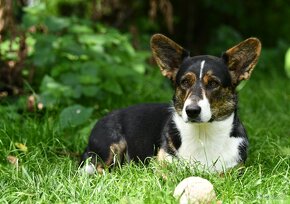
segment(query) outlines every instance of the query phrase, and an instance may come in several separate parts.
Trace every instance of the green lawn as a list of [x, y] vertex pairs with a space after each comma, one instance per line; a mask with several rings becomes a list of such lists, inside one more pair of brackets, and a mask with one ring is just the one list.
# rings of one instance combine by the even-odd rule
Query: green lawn
[[[177, 164], [172, 164], [166, 167], [162, 166], [154, 161], [148, 166], [133, 164], [124, 165], [121, 169], [117, 168], [112, 172], [101, 175], [88, 176], [78, 172], [78, 158], [65, 155], [65, 152], [81, 152], [86, 144], [91, 125], [62, 131], [57, 128], [58, 120], [57, 114], [47, 113], [44, 117], [25, 113], [21, 115], [15, 113], [15, 106], [0, 106], [0, 203], [109, 203], [177, 203], [172, 195], [175, 187], [181, 180], [191, 175], [201, 176], [210, 180], [214, 185], [218, 199], [226, 203], [290, 203], [290, 89], [289, 80], [284, 77], [282, 72], [263, 73], [263, 70], [255, 70], [251, 79], [240, 93], [240, 114], [248, 132], [250, 143], [249, 157], [245, 167], [242, 172], [235, 170], [227, 173], [223, 176], [201, 172], [194, 172], [194, 168], [187, 165]], [[19, 157], [19, 165], [11, 165], [6, 159], [8, 155]], [[26, 154], [14, 146], [16, 142], [25, 144], [28, 148]], [[95, 120], [91, 119], [87, 124], [93, 124]], [[161, 76], [159, 80], [164, 80]]]

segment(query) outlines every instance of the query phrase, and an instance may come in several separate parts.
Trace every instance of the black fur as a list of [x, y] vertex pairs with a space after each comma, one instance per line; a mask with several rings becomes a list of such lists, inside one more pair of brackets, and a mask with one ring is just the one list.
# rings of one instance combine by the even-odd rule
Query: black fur
[[110, 145], [114, 143], [119, 143], [123, 138], [126, 142], [128, 144], [124, 153], [128, 156], [130, 160], [139, 161], [137, 160], [145, 161], [146, 157], [151, 157], [156, 154], [161, 142], [160, 139], [161, 139], [160, 135], [167, 120], [170, 116], [170, 106], [167, 104], [143, 104], [134, 106], [123, 109], [114, 111], [105, 117], [98, 121], [92, 131], [89, 139], [89, 143], [82, 157], [82, 161], [85, 161], [87, 158], [92, 157], [94, 162], [97, 154], [104, 162], [109, 159], [110, 149]]
[[237, 113], [237, 109], [236, 108], [235, 112], [233, 124], [233, 128], [231, 133], [230, 136], [233, 137], [241, 137], [245, 138], [243, 144], [239, 146], [239, 151], [241, 159], [240, 162], [243, 163], [246, 161], [247, 157], [249, 143], [247, 135], [246, 130], [240, 120]]

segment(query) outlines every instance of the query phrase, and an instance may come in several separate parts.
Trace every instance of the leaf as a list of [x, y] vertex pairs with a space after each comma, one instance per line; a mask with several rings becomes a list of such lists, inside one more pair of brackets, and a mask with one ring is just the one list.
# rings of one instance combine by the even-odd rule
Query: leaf
[[79, 78], [80, 83], [83, 84], [97, 84], [101, 81], [97, 76], [91, 75], [81, 75]]
[[79, 74], [73, 72], [70, 72], [62, 74], [61, 73], [60, 78], [61, 82], [66, 85], [71, 86], [75, 86], [79, 84]]
[[108, 80], [106, 81], [102, 84], [101, 85], [102, 88], [107, 91], [113, 93], [117, 95], [119, 95], [123, 94], [123, 91], [121, 85], [115, 80]]
[[60, 31], [68, 27], [70, 24], [69, 20], [65, 18], [63, 18], [52, 16], [50, 16], [45, 19], [45, 23], [49, 30], [50, 31], [55, 32]]
[[56, 57], [55, 51], [53, 47], [53, 43], [51, 42], [55, 42], [57, 39], [57, 37], [56, 36], [47, 34], [44, 38], [42, 35], [37, 35], [35, 41], [36, 39], [36, 43], [34, 45], [34, 55], [32, 55], [32, 63], [37, 67], [44, 67], [49, 66], [54, 63], [55, 63], [56, 59], [57, 55]]
[[23, 8], [23, 9], [27, 14], [32, 16], [35, 15], [39, 15], [44, 13], [46, 8], [46, 5], [43, 3], [38, 3], [40, 4], [35, 4], [32, 6], [28, 6]]
[[86, 25], [72, 25], [72, 26], [69, 31], [73, 33], [81, 34], [92, 33], [94, 32], [93, 29]]
[[80, 36], [79, 35], [79, 40], [81, 43], [90, 45], [91, 44], [97, 44], [102, 45], [106, 43], [106, 37], [102, 35], [90, 34], [84, 34]]
[[85, 123], [91, 117], [93, 110], [93, 108], [86, 108], [80, 105], [75, 105], [65, 108], [61, 113], [59, 119], [59, 121], [61, 129], [69, 128], [70, 127], [74, 127]]
[[141, 74], [144, 74], [145, 72], [145, 65], [140, 63], [135, 65], [134, 64], [133, 68], [135, 71]]
[[82, 92], [85, 96], [89, 97], [93, 97], [97, 95], [100, 90], [97, 86], [91, 86], [87, 85], [89, 86], [83, 86], [82, 88]]
[[69, 54], [70, 55], [75, 55], [77, 57], [81, 56], [86, 54], [86, 49], [83, 48], [81, 44], [77, 43], [70, 35], [69, 37], [64, 37], [60, 40], [61, 42], [62, 49], [60, 50], [64, 56]]
[[285, 58], [285, 71], [288, 78], [290, 78], [290, 47], [286, 53]]
[[136, 54], [135, 50], [134, 49], [130, 43], [126, 41], [123, 43], [123, 48], [129, 55], [134, 57]]
[[28, 149], [27, 146], [21, 143], [15, 143], [15, 146], [21, 151], [25, 153], [29, 150]]
[[61, 97], [65, 97], [72, 96], [73, 91], [72, 93], [71, 87], [65, 85], [57, 82], [51, 77], [47, 75], [46, 74], [41, 83], [40, 90], [44, 93], [48, 93], [56, 97], [56, 98]]

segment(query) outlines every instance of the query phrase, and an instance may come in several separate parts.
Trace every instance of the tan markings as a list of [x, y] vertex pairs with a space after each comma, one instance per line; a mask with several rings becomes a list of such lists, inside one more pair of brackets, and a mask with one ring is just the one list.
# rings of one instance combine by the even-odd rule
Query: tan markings
[[235, 101], [235, 95], [231, 89], [225, 88], [221, 88], [217, 91], [219, 92], [211, 93], [210, 97], [210, 101], [213, 118], [216, 120], [222, 120], [229, 116], [233, 111], [234, 111], [236, 102]]
[[127, 146], [127, 144], [125, 140], [122, 140], [118, 143], [114, 143], [110, 145], [109, 155], [108, 158], [103, 162], [105, 163], [99, 162], [97, 162], [96, 167], [96, 169], [99, 174], [103, 174], [104, 173], [104, 169], [105, 167], [109, 167], [115, 164], [116, 160], [116, 159], [121, 161], [124, 156]]
[[167, 136], [168, 142], [167, 140], [169, 148], [174, 152], [177, 152], [176, 147], [175, 147], [171, 137]]
[[167, 154], [163, 148], [161, 148], [158, 152], [157, 156], [157, 160], [160, 161], [161, 161], [165, 160], [166, 156], [166, 154]]
[[162, 147], [158, 152], [157, 157], [157, 161], [161, 162], [161, 163], [165, 161], [166, 162], [172, 162], [173, 158], [172, 159], [172, 155], [168, 154]]
[[96, 167], [97, 173], [99, 174], [103, 174], [104, 173], [104, 169], [102, 164], [98, 163]]
[[192, 92], [190, 88], [192, 87], [196, 80], [196, 76], [194, 73], [190, 73], [190, 72], [186, 74], [185, 74], [181, 81], [186, 80], [186, 84], [178, 86], [176, 89], [175, 94], [175, 101], [174, 105], [176, 110], [178, 114], [181, 114], [183, 107], [184, 104], [187, 98], [188, 98], [191, 96]]
[[204, 75], [203, 80], [203, 82], [206, 86], [210, 80], [211, 78], [212, 80], [212, 74], [213, 74], [211, 70], [210, 70]]
[[168, 176], [163, 172], [162, 173], [161, 169], [166, 169], [168, 164], [167, 165], [166, 160], [168, 153], [166, 153], [164, 149], [161, 148], [158, 152], [157, 156], [157, 160], [161, 166], [161, 168], [157, 168], [156, 171], [157, 175], [160, 175], [162, 179], [167, 180], [168, 180]]
[[188, 91], [187, 89], [186, 94], [183, 100], [183, 105], [187, 99], [192, 95], [192, 93], [189, 89]]
[[215, 80], [215, 81], [219, 81], [219, 79], [213, 75], [213, 74], [212, 70], [210, 70], [204, 75], [203, 80], [204, 85], [207, 85], [210, 81]]
[[187, 73], [182, 77], [181, 82], [181, 86], [183, 86], [183, 88], [189, 88], [195, 83], [196, 79], [196, 75], [194, 73], [190, 72]]
[[[110, 152], [109, 150], [109, 155], [106, 161], [105, 162], [106, 166], [110, 166], [113, 162], [114, 154], [112, 150]], [[110, 148], [111, 150], [111, 147]]]
[[183, 107], [183, 99], [182, 99], [184, 94], [185, 94], [183, 90], [179, 87], [177, 87], [175, 92], [174, 99], [175, 102], [174, 105], [177, 112], [181, 112]]
[[184, 103], [185, 103], [185, 100], [193, 93], [189, 90], [191, 89], [187, 89], [185, 90], [179, 87], [177, 87], [176, 90], [175, 94], [174, 98], [175, 96], [175, 101], [174, 105], [175, 109], [177, 112], [177, 113], [181, 115]]
[[108, 158], [106, 162], [105, 162], [108, 166], [115, 163], [115, 158], [119, 159], [119, 161], [120, 159], [121, 161], [124, 156], [127, 145], [126, 141], [124, 140], [122, 140], [118, 143], [113, 143], [110, 147], [110, 153]]
[[125, 150], [127, 146], [127, 144], [125, 140], [122, 140], [118, 143], [113, 143], [110, 147], [111, 152], [113, 152], [115, 154], [120, 154], [124, 153]]

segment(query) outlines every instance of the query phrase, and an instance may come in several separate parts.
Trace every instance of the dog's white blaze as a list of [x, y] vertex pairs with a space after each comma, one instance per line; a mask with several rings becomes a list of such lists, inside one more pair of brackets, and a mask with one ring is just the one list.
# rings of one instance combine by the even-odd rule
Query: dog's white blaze
[[202, 77], [204, 65], [205, 64], [205, 60], [204, 59], [201, 63], [200, 73], [199, 77], [201, 80]]
[[200, 120], [203, 122], [207, 122], [211, 119], [212, 115], [211, 111], [210, 104], [206, 96], [204, 91], [202, 90], [203, 99], [199, 101], [198, 102], [197, 104], [201, 107]]
[[230, 135], [232, 128], [234, 116], [234, 112], [230, 117], [222, 121], [218, 121], [209, 123], [185, 123], [181, 117], [176, 113], [172, 116], [176, 126], [180, 133], [181, 139], [181, 145], [177, 152], [177, 156], [191, 162], [196, 163], [197, 162], [204, 167], [212, 171], [217, 171], [221, 172], [225, 169], [233, 167], [238, 164], [238, 162], [240, 159], [239, 150], [239, 146], [244, 144], [242, 143], [244, 142], [243, 138], [235, 137], [230, 137]]

